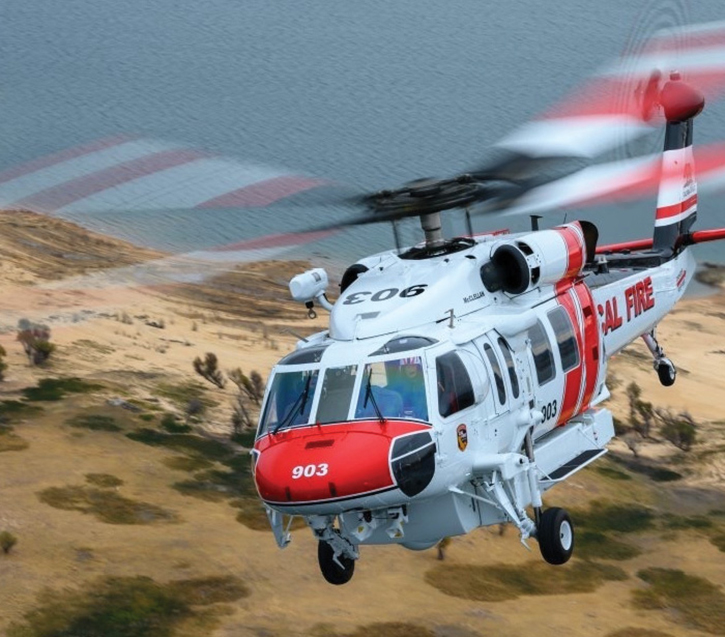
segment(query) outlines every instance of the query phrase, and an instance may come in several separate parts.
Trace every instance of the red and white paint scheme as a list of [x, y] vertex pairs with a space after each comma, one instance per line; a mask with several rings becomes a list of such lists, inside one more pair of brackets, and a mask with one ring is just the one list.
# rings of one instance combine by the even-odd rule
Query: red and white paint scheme
[[[329, 329], [305, 339], [271, 371], [252, 457], [255, 480], [280, 548], [290, 543], [288, 516], [302, 516], [319, 541], [319, 561], [324, 578], [336, 585], [350, 580], [361, 544], [398, 544], [411, 549], [429, 548], [445, 537], [466, 533], [479, 526], [512, 522], [519, 530], [523, 542], [535, 536], [545, 559], [554, 565], [568, 561], [574, 547], [573, 522], [562, 508], [543, 509], [542, 494], [603, 455], [614, 434], [612, 415], [602, 404], [610, 396], [605, 383], [608, 358], [642, 336], [663, 385], [672, 385], [677, 372], [657, 342], [655, 328], [684, 292], [695, 270], [690, 244], [723, 238], [725, 230], [691, 232], [696, 203], [691, 123], [702, 108], [702, 96], [673, 75], [658, 97], [666, 118], [666, 136], [653, 238], [620, 245], [597, 247], [598, 230], [586, 220], [515, 235], [498, 233], [446, 241], [431, 232], [425, 245], [370, 256], [352, 265], [342, 278], [340, 296], [333, 305], [326, 299], [327, 274], [319, 268], [296, 276], [289, 285], [294, 298], [312, 308], [315, 302], [330, 311]], [[422, 228], [439, 228], [437, 213], [427, 215]]]

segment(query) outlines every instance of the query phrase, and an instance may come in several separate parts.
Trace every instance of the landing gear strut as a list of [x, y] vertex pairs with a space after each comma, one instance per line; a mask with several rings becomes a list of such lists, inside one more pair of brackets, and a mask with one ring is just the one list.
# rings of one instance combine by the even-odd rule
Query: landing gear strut
[[643, 340], [652, 354], [653, 358], [653, 365], [658, 375], [661, 384], [667, 387], [673, 385], [676, 379], [677, 370], [671, 360], [666, 357], [664, 351], [657, 341], [654, 328], [651, 332], [642, 335]]
[[318, 562], [323, 576], [328, 583], [335, 585], [341, 585], [347, 583], [353, 577], [355, 562], [359, 555], [357, 548], [349, 539], [342, 534], [340, 529], [334, 527], [335, 518], [331, 516], [315, 516], [307, 519], [318, 541]]
[[[572, 554], [574, 546], [573, 526], [570, 517], [564, 509], [555, 507], [544, 510], [538, 483], [535, 478], [534, 472], [530, 472], [529, 477], [536, 528], [536, 535], [542, 556], [548, 563], [556, 565], [563, 564], [569, 560]], [[535, 467], [534, 460], [534, 451], [531, 428], [526, 434], [524, 441], [524, 449], [532, 467]]]

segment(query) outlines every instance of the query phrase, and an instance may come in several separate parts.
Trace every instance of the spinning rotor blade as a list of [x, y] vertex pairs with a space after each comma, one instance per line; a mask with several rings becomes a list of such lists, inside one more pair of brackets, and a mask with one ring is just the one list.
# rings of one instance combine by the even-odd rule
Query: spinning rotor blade
[[[662, 180], [662, 154], [646, 156], [591, 166], [558, 180], [529, 190], [497, 209], [494, 204], [484, 208], [484, 212], [501, 211], [505, 214], [530, 214], [565, 208], [592, 206], [604, 203], [631, 201], [655, 195]], [[715, 191], [725, 188], [725, 142], [694, 148], [696, 177], [699, 192]]]
[[584, 158], [590, 159], [649, 133], [662, 122], [658, 107], [659, 91], [671, 72], [678, 71], [685, 81], [701, 90], [709, 100], [719, 98], [725, 91], [725, 21], [664, 30], [657, 33], [634, 52], [625, 54], [596, 73], [591, 80], [536, 119], [519, 128], [495, 145], [503, 156], [470, 172], [476, 178], [501, 178], [516, 181], [526, 181], [537, 174], [542, 165], [556, 165], [556, 159]]
[[332, 183], [327, 181], [277, 168], [246, 163], [173, 143], [122, 136], [96, 141], [35, 160], [0, 173], [0, 207], [29, 210], [73, 218], [85, 214], [109, 211], [142, 211], [153, 210], [263, 207], [284, 198]]

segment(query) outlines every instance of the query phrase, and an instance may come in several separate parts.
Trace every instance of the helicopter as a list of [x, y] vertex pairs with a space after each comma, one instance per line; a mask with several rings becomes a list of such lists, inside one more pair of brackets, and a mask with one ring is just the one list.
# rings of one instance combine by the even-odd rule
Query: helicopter
[[423, 243], [366, 257], [351, 265], [342, 276], [339, 297], [333, 305], [327, 298], [328, 275], [317, 267], [290, 280], [291, 297], [305, 304], [312, 317], [316, 303], [330, 312], [329, 328], [299, 341], [296, 350], [279, 361], [270, 374], [253, 451], [253, 475], [279, 548], [289, 545], [291, 519], [301, 515], [318, 541], [318, 561], [324, 579], [337, 586], [351, 580], [361, 545], [397, 544], [414, 551], [430, 548], [446, 537], [461, 535], [483, 526], [513, 523], [523, 544], [535, 537], [544, 561], [557, 566], [569, 561], [575, 546], [574, 523], [565, 508], [543, 506], [543, 494], [604, 455], [614, 434], [612, 414], [603, 404], [610, 395], [606, 385], [607, 361], [639, 337], [645, 342], [661, 385], [671, 386], [678, 372], [657, 338], [657, 326], [683, 295], [696, 267], [691, 245], [725, 238], [725, 229], [695, 230], [697, 188], [692, 144], [694, 121], [705, 105], [704, 95], [674, 71], [667, 78], [654, 74], [645, 92], [664, 114], [665, 132], [653, 235], [648, 239], [599, 247], [597, 226], [583, 219], [547, 229], [510, 234], [502, 232], [445, 239], [441, 230], [441, 212], [491, 198], [481, 180], [467, 174], [451, 180], [421, 180], [394, 191], [381, 191], [367, 200], [372, 210], [389, 221], [416, 214], [426, 238]]
[[[109, 276], [138, 285], [155, 285], [158, 266], [168, 281], [202, 278], [228, 263], [270, 257], [282, 250], [361, 224], [391, 222], [397, 249], [362, 258], [345, 269], [334, 305], [326, 298], [330, 277], [319, 267], [292, 278], [289, 292], [313, 317], [316, 304], [330, 312], [329, 328], [304, 339], [271, 370], [251, 457], [254, 479], [279, 547], [289, 546], [292, 518], [302, 516], [318, 541], [318, 561], [324, 580], [339, 586], [351, 580], [362, 545], [395, 544], [417, 551], [489, 524], [514, 524], [523, 543], [535, 538], [545, 561], [556, 566], [568, 562], [575, 548], [574, 522], [564, 508], [544, 508], [543, 494], [604, 455], [614, 432], [606, 383], [607, 361], [640, 336], [651, 354], [653, 366], [663, 386], [675, 383], [676, 369], [657, 339], [656, 327], [684, 293], [696, 267], [691, 245], [725, 238], [725, 229], [696, 230], [698, 184], [712, 185], [722, 181], [723, 149], [716, 144], [693, 151], [693, 126], [706, 101], [725, 89], [720, 50], [725, 30], [722, 24], [665, 32], [647, 44], [635, 67], [608, 68], [560, 109], [526, 125], [500, 142], [501, 158], [449, 179], [419, 179], [398, 188], [331, 200], [332, 205], [363, 207], [362, 214], [295, 233], [267, 236], [112, 272]], [[238, 166], [180, 148], [114, 137], [0, 174], [0, 202], [78, 220], [88, 211], [263, 206], [326, 185], [322, 180], [263, 170], [251, 177]], [[540, 230], [535, 216], [541, 211], [571, 207], [612, 195], [639, 195], [657, 189], [657, 205], [651, 238], [599, 246], [597, 226], [583, 219]], [[585, 167], [580, 162], [644, 135], [663, 123], [663, 153]], [[533, 214], [531, 231], [473, 234], [469, 214]], [[401, 247], [396, 224], [417, 217], [426, 240], [411, 247]], [[443, 231], [443, 215], [455, 210], [466, 212], [467, 234], [447, 239]], [[677, 51], [684, 34], [706, 42]], [[90, 277], [60, 283], [77, 288]], [[113, 280], [104, 272], [99, 284]]]

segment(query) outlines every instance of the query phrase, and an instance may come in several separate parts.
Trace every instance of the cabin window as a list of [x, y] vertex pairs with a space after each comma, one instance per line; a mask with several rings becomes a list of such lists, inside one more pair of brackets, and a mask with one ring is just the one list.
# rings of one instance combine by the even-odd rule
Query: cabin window
[[318, 370], [304, 370], [306, 371], [282, 372], [275, 374], [268, 396], [264, 414], [261, 423], [259, 434], [263, 434], [268, 430], [274, 432], [280, 429], [307, 424], [309, 422], [310, 412], [317, 382]]
[[442, 417], [447, 417], [474, 404], [475, 400], [472, 384], [468, 373], [463, 363], [457, 353], [450, 352], [436, 358], [436, 366], [439, 412]]
[[492, 348], [489, 344], [484, 344], [484, 351], [491, 366], [498, 395], [498, 400], [501, 405], [505, 404], [506, 400], [506, 394], [502, 371], [497, 358]]
[[545, 331], [544, 327], [540, 320], [528, 330], [528, 336], [531, 342], [531, 346], [539, 385], [543, 385], [553, 379], [555, 374], [554, 362], [550, 343]]
[[410, 357], [366, 364], [364, 370], [355, 411], [355, 418], [398, 418], [428, 421], [428, 413], [423, 365], [421, 356]]
[[322, 386], [315, 422], [323, 424], [328, 423], [343, 422], [347, 420], [358, 368], [357, 364], [348, 366], [329, 368], [325, 371]]
[[569, 316], [563, 307], [558, 307], [547, 314], [557, 339], [557, 344], [561, 358], [563, 371], [566, 372], [576, 367], [579, 363], [579, 352], [573, 326]]
[[508, 342], [502, 337], [498, 337], [498, 344], [503, 355], [504, 359], [506, 365], [514, 399], [519, 398], [519, 383], [515, 365]]

